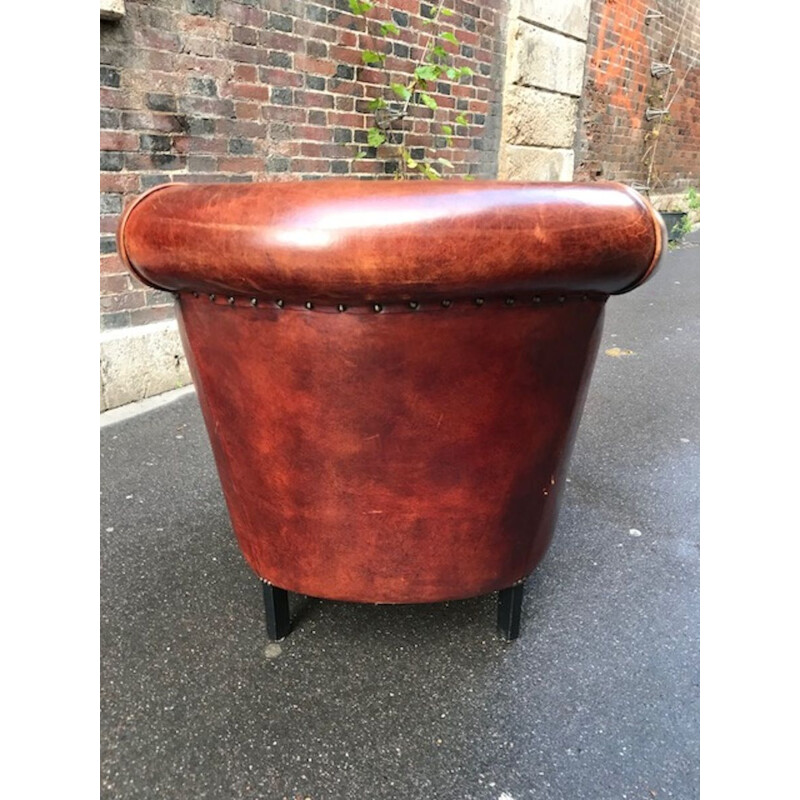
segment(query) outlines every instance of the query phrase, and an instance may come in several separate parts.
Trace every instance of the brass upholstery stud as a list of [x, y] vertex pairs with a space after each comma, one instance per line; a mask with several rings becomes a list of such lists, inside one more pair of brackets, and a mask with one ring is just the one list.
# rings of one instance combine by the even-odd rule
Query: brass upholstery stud
[[306, 309], [311, 310], [314, 308], [313, 303], [310, 301], [306, 301], [305, 304], [304, 303]]
[[283, 308], [284, 306], [284, 302], [282, 299], [278, 299], [275, 301], [276, 305], [280, 308]]
[[232, 306], [235, 302], [235, 298], [233, 296], [229, 296], [227, 299], [228, 304]]
[[511, 306], [515, 303], [515, 298], [511, 297], [509, 297], [505, 299], [505, 303], [507, 306]]
[[341, 303], [337, 305], [337, 309], [340, 313], [346, 311], [347, 306]]
[[375, 312], [378, 313], [382, 311], [383, 310], [383, 306], [379, 303], [375, 303], [372, 307]]
[[251, 298], [250, 303], [251, 306], [255, 307], [258, 305], [258, 301], [257, 298]]
[[209, 294], [209, 300], [212, 302], [214, 302], [216, 298], [216, 295], [212, 293], [213, 294]]
[[451, 306], [452, 302], [452, 301], [448, 299], [445, 299], [441, 301], [441, 305], [445, 308], [449, 308]]
[[484, 303], [484, 299], [479, 297], [474, 300], [476, 306], [482, 306]]
[[540, 303], [541, 301], [541, 297], [538, 295], [537, 295], [533, 297], [533, 302], [536, 303]]
[[564, 303], [566, 299], [567, 298], [563, 295], [560, 295], [558, 298], [558, 302], [560, 303]]
[[192, 295], [194, 298], [198, 298], [199, 297], [199, 293], [197, 291], [193, 291], [192, 294]]
[[589, 298], [587, 294], [583, 294], [582, 296], [582, 300], [584, 301], [588, 301]]
[[419, 307], [419, 302], [413, 300], [409, 302], [409, 307], [413, 310], [417, 310]]

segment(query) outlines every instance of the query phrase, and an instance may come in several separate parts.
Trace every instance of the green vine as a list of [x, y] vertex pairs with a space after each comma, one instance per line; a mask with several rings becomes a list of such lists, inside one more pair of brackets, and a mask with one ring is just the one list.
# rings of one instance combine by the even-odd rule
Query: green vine
[[[368, 106], [375, 123], [367, 130], [367, 144], [375, 149], [386, 146], [395, 147], [397, 157], [403, 168], [432, 180], [442, 179], [442, 168], [454, 168], [450, 161], [441, 157], [435, 159], [415, 158], [403, 140], [403, 130], [397, 126], [412, 114], [415, 107], [425, 106], [435, 113], [439, 106], [431, 91], [438, 81], [446, 79], [454, 83], [475, 73], [469, 66], [454, 67], [445, 44], [459, 46], [460, 42], [454, 33], [441, 30], [440, 19], [455, 14], [443, 1], [428, 7], [428, 13], [422, 20], [422, 24], [431, 28], [421, 55], [410, 76], [401, 82], [392, 82], [390, 73], [386, 70], [386, 82], [394, 97], [391, 103], [382, 97], [374, 98]], [[385, 68], [386, 53], [366, 48], [361, 51], [361, 60], [364, 65]], [[367, 0], [348, 0], [353, 15], [364, 17], [367, 21], [376, 4]], [[392, 21], [379, 25], [380, 36], [389, 41], [400, 36], [400, 30]], [[448, 146], [452, 148], [454, 133], [453, 125], [442, 124], [441, 129]], [[467, 119], [463, 112], [454, 118], [457, 125], [468, 126]], [[356, 158], [364, 158], [367, 154], [360, 150]], [[404, 177], [403, 172], [398, 170], [397, 178]], [[463, 176], [469, 180], [473, 176]]]

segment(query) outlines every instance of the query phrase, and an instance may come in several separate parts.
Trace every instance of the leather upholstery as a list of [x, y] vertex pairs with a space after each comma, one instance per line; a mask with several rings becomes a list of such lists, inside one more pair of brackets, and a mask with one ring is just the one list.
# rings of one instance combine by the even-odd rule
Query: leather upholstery
[[305, 300], [418, 300], [444, 293], [456, 297], [488, 292], [580, 290], [620, 293], [643, 281], [660, 253], [660, 230], [646, 201], [632, 190], [616, 184], [514, 184], [445, 181], [427, 184], [408, 181], [345, 181], [201, 186], [170, 184], [157, 187], [123, 221], [119, 238], [122, 257], [144, 282], [162, 289], [288, 297]]
[[236, 535], [245, 557], [259, 576], [280, 587], [318, 597], [373, 602], [422, 602], [462, 598], [507, 587], [527, 576], [543, 556], [551, 538], [569, 456], [597, 350], [606, 295], [630, 290], [651, 275], [665, 240], [659, 219], [639, 195], [619, 185], [383, 182], [331, 181], [310, 183], [157, 187], [129, 208], [118, 231], [121, 255], [136, 274], [152, 285], [178, 293], [178, 320]]

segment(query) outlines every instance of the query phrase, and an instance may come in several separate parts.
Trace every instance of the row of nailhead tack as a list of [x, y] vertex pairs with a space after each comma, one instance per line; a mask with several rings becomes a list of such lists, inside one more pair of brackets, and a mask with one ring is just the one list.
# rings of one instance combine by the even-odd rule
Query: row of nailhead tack
[[[585, 301], [593, 298], [598, 299], [605, 296], [598, 293], [591, 295], [585, 293], [581, 294], [533, 295], [529, 300], [533, 305], [548, 301], [564, 304], [568, 299], [575, 299]], [[358, 308], [341, 303], [332, 306], [318, 305], [311, 301], [296, 304], [308, 310], [335, 307], [338, 312], [345, 312], [349, 309]], [[397, 302], [389, 305], [396, 306], [401, 305], [413, 311], [421, 310], [423, 304], [415, 299], [404, 303]], [[524, 304], [524, 300], [513, 296], [503, 297], [503, 304], [508, 307]], [[368, 308], [377, 314], [385, 309], [387, 304], [375, 302], [368, 304]], [[433, 301], [430, 305], [437, 305], [445, 309], [452, 307], [454, 303], [451, 299], [443, 299], [437, 303]], [[482, 307], [486, 302], [486, 298], [478, 297], [471, 300], [470, 304], [476, 307]], [[262, 302], [256, 297], [249, 298], [242, 297], [252, 307], [257, 307]], [[277, 299], [271, 302], [277, 307], [283, 309], [288, 304], [282, 299]], [[231, 306], [235, 305], [237, 298], [233, 296], [227, 296], [227, 304]], [[208, 299], [213, 303], [217, 301], [217, 295], [212, 293], [207, 295]], [[192, 297], [199, 298], [201, 293], [194, 291], [190, 293]], [[175, 298], [180, 298], [181, 294], [176, 291]]]

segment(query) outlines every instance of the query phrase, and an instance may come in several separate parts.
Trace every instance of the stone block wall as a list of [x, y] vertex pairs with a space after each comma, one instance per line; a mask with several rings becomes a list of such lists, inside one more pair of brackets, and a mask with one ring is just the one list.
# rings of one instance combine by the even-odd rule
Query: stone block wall
[[586, 55], [590, 0], [513, 0], [510, 11], [502, 129], [499, 159], [499, 178], [529, 181], [572, 180], [575, 154], [573, 150]]
[[[613, 180], [644, 187], [653, 195], [681, 193], [690, 186], [699, 187], [700, 113], [700, 56], [699, 1], [690, 0], [592, 0], [589, 29], [587, 65], [581, 105], [581, 118], [576, 145], [576, 180]], [[674, 71], [659, 78], [651, 73], [652, 64], [668, 62]], [[669, 104], [669, 119], [646, 119], [647, 109], [663, 110]]]

